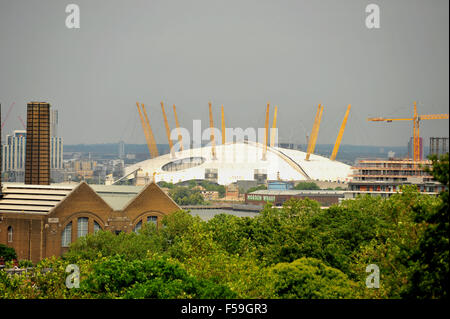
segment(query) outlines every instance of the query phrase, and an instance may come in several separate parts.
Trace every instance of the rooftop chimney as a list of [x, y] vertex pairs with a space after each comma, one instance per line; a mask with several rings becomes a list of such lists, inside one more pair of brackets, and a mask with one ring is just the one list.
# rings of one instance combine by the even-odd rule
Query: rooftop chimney
[[25, 184], [48, 185], [50, 184], [50, 104], [43, 102], [31, 102], [27, 104], [27, 130], [26, 143], [25, 166]]

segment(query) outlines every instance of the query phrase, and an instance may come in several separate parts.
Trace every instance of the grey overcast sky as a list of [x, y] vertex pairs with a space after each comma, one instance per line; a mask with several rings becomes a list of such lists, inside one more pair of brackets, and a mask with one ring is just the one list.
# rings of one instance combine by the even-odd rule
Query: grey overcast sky
[[[176, 104], [180, 124], [191, 130], [193, 119], [201, 119], [203, 128], [208, 126], [208, 101], [212, 101], [215, 125], [220, 125], [220, 106], [224, 104], [227, 127], [264, 127], [266, 102], [271, 102], [271, 122], [274, 106], [278, 105], [278, 123], [280, 139], [304, 144], [306, 131], [310, 133], [318, 103], [325, 105], [317, 144], [334, 143], [347, 106], [352, 106], [342, 144], [404, 146], [412, 134], [412, 122], [367, 122], [366, 117], [373, 116], [412, 117], [414, 100], [418, 102], [419, 114], [449, 113], [449, 0], [399, 0], [290, 0], [185, 0], [181, 1], [145, 0], [68, 0], [0, 0], [0, 99], [4, 119], [11, 104], [15, 103], [3, 130], [3, 136], [15, 129], [23, 129], [18, 116], [25, 120], [27, 101], [46, 101], [59, 111], [59, 132], [66, 144], [116, 142], [123, 139], [126, 143], [146, 143], [135, 103], [142, 102], [149, 108], [151, 124], [158, 143], [167, 143], [159, 101], [165, 102], [170, 125], [174, 127], [172, 104]], [[448, 136], [449, 120], [422, 121], [420, 132], [427, 146], [430, 136]], [[66, 6], [71, 3], [79, 4], [81, 13], [81, 29], [66, 29]], [[365, 7], [372, 2], [380, 6], [380, 29], [367, 29]]]

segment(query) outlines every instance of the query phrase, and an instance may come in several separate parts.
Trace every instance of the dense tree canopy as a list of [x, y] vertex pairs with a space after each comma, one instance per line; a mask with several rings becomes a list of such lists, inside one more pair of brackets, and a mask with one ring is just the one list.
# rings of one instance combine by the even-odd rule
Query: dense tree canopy
[[[0, 297], [5, 298], [447, 298], [449, 245], [448, 230], [448, 190], [436, 197], [420, 193], [415, 186], [409, 186], [387, 199], [367, 196], [345, 201], [326, 209], [321, 209], [318, 203], [308, 199], [287, 201], [281, 209], [268, 205], [254, 218], [219, 214], [207, 222], [184, 211], [177, 212], [163, 218], [163, 227], [157, 229], [150, 222], [137, 233], [114, 233], [101, 231], [78, 239], [63, 257], [44, 259], [29, 274], [10, 276], [0, 270]], [[65, 266], [76, 263], [80, 269], [80, 289], [68, 289], [65, 285]], [[448, 186], [448, 157], [435, 161], [433, 172], [435, 178]], [[380, 288], [366, 288], [366, 266], [376, 264], [380, 270]]]

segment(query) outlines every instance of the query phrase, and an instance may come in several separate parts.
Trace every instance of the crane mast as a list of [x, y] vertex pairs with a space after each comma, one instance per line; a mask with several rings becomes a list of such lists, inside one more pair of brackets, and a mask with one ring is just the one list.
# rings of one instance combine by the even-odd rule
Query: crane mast
[[390, 123], [394, 121], [413, 121], [413, 161], [416, 162], [420, 161], [421, 157], [420, 156], [420, 121], [422, 120], [449, 119], [449, 114], [436, 114], [418, 115], [417, 108], [417, 104], [414, 100], [413, 113], [413, 118], [395, 118], [373, 117], [369, 118], [366, 120], [376, 122], [380, 121], [384, 121]]

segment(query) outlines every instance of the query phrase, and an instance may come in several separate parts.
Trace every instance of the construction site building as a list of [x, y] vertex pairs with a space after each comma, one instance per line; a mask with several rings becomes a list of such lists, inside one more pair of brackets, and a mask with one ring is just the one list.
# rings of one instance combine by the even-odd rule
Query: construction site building
[[417, 185], [420, 192], [432, 195], [436, 195], [443, 191], [445, 186], [434, 180], [430, 173], [424, 170], [424, 167], [431, 167], [431, 161], [424, 160], [415, 163], [412, 159], [364, 159], [357, 162], [356, 166], [352, 167], [352, 180], [348, 184], [348, 191], [345, 192], [345, 199], [355, 198], [359, 195], [368, 194], [374, 196], [390, 197], [391, 195], [401, 191], [402, 185]]

